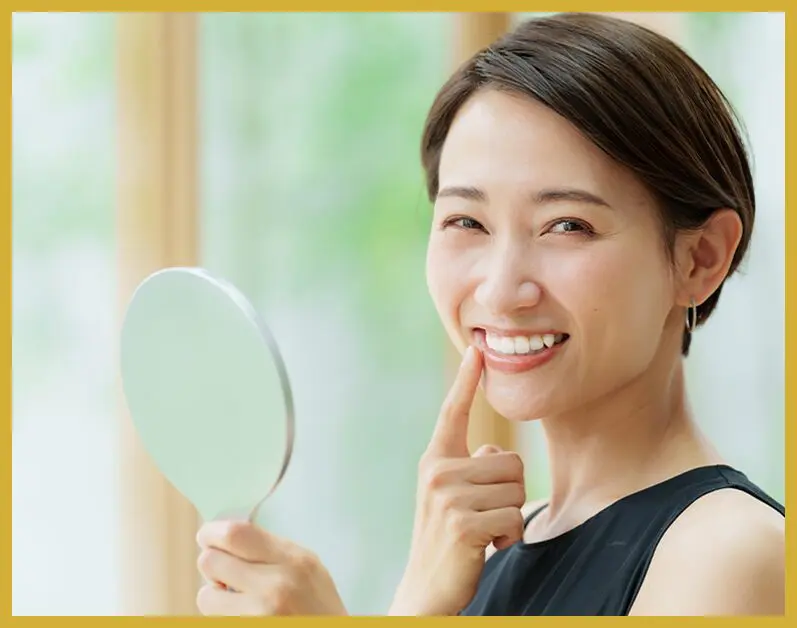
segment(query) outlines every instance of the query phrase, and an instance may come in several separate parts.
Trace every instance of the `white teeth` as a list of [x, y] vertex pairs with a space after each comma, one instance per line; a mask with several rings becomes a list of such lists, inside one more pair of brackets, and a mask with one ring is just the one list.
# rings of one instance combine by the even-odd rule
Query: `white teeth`
[[542, 349], [545, 345], [542, 337], [540, 336], [533, 336], [529, 338], [530, 350], [533, 351], [538, 351]]
[[514, 342], [514, 350], [516, 354], [524, 354], [529, 352], [530, 348], [530, 343], [528, 338], [524, 337], [515, 337]]
[[517, 354], [522, 355], [541, 351], [545, 348], [550, 348], [560, 342], [564, 339], [564, 334], [549, 334], [529, 336], [518, 336], [512, 337], [504, 336], [500, 336], [493, 333], [487, 332], [485, 337], [487, 346], [494, 351], [509, 355], [513, 355]]

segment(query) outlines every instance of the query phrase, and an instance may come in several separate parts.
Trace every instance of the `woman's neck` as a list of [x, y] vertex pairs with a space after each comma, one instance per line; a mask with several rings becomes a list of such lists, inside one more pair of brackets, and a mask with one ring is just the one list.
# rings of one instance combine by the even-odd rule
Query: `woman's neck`
[[563, 520], [564, 527], [575, 524], [620, 498], [694, 467], [723, 462], [695, 425], [687, 401], [683, 362], [679, 354], [666, 360], [660, 355], [645, 373], [617, 390], [567, 416], [551, 417], [542, 421], [547, 442], [551, 475], [551, 492], [545, 519], [549, 521]]

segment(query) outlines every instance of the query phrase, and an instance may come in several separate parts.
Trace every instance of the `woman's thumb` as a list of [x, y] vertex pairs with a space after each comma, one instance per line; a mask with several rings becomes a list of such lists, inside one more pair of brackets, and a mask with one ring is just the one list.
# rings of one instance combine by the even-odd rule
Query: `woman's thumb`
[[476, 452], [473, 455], [473, 457], [479, 457], [488, 455], [493, 454], [500, 453], [503, 451], [499, 446], [489, 444], [485, 444], [478, 448]]

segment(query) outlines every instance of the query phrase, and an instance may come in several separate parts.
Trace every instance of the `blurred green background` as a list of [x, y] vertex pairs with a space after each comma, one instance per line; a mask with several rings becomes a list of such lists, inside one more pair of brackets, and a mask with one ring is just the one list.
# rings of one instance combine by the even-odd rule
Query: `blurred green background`
[[[449, 70], [451, 15], [438, 14], [238, 14], [203, 14], [200, 31], [202, 252], [204, 265], [232, 280], [251, 296], [280, 339], [295, 384], [299, 425], [294, 461], [285, 482], [263, 513], [271, 529], [315, 550], [331, 570], [352, 613], [385, 613], [404, 564], [412, 523], [416, 461], [426, 443], [444, 391], [443, 335], [426, 292], [423, 266], [429, 214], [418, 157], [420, 132], [427, 109]], [[116, 485], [118, 404], [114, 348], [117, 319], [115, 224], [116, 165], [115, 16], [111, 14], [14, 14], [13, 29], [13, 613], [18, 614], [106, 615], [119, 613], [119, 497]], [[758, 202], [757, 229], [744, 273], [730, 282], [710, 323], [697, 335], [688, 364], [690, 394], [699, 419], [726, 457], [779, 500], [784, 498], [783, 392], [784, 264], [784, 22], [782, 14], [697, 14], [685, 15], [682, 42], [720, 83], [745, 119], [755, 156]], [[538, 425], [521, 428], [531, 496], [542, 496], [548, 479]]]

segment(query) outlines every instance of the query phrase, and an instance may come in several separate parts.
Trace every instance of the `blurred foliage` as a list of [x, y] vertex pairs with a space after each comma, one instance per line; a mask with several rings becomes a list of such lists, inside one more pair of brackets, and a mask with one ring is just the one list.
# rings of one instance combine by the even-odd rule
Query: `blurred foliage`
[[744, 89], [745, 79], [734, 71], [733, 65], [727, 62], [729, 46], [737, 45], [735, 39], [738, 35], [737, 29], [743, 25], [743, 14], [731, 12], [700, 12], [691, 14], [685, 22], [686, 31], [684, 45], [688, 52], [697, 58], [702, 65], [733, 103], [737, 103]]
[[15, 238], [15, 245], [41, 253], [72, 247], [72, 238], [90, 238], [109, 247], [114, 218], [112, 201], [115, 187], [114, 160], [105, 158], [114, 151], [115, 139], [108, 124], [113, 110], [108, 105], [112, 92], [114, 63], [113, 14], [86, 14], [77, 19], [71, 14], [40, 14], [15, 13], [13, 23], [13, 88], [14, 92], [13, 131], [13, 189], [14, 229], [25, 237]]
[[64, 357], [64, 348], [77, 340], [62, 330], [73, 328], [69, 313], [75, 309], [62, 302], [63, 293], [53, 289], [53, 271], [91, 249], [113, 255], [115, 172], [112, 98], [114, 81], [113, 18], [112, 14], [13, 14], [12, 79], [13, 100], [12, 129], [13, 172], [12, 183], [14, 263], [14, 382], [15, 398], [41, 386], [43, 365], [56, 364]]

